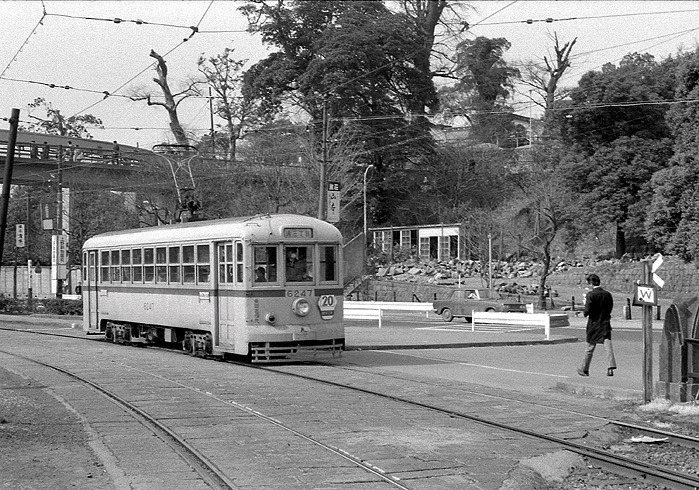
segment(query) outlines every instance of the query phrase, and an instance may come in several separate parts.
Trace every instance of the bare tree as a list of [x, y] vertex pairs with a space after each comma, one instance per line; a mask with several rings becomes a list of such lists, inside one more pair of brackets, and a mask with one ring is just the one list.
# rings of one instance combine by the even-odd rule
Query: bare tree
[[544, 55], [543, 62], [530, 61], [525, 63], [521, 70], [523, 82], [528, 85], [539, 94], [543, 102], [532, 101], [544, 109], [545, 134], [550, 134], [552, 122], [552, 111], [557, 101], [566, 95], [559, 93], [558, 85], [566, 70], [571, 66], [570, 55], [577, 38], [561, 46], [556, 33], [551, 36], [555, 56], [555, 60]]
[[129, 97], [133, 100], [146, 100], [149, 106], [160, 106], [166, 109], [168, 113], [170, 121], [170, 128], [178, 145], [189, 145], [189, 139], [179, 120], [177, 110], [180, 103], [187, 98], [196, 94], [191, 84], [183, 90], [173, 94], [168, 83], [168, 70], [166, 62], [164, 58], [153, 50], [151, 50], [149, 55], [157, 60], [156, 69], [157, 77], [152, 80], [160, 87], [164, 97], [164, 101], [154, 101], [151, 93], [137, 93]]

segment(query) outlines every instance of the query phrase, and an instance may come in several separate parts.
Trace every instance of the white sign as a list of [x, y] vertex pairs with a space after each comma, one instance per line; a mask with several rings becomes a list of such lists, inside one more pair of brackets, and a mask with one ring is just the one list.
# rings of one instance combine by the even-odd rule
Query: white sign
[[664, 285], [664, 280], [659, 276], [655, 272], [659, 269], [663, 262], [663, 258], [662, 255], [658, 255], [657, 259], [653, 263], [651, 270], [652, 275], [652, 279], [661, 289]]
[[328, 183], [327, 200], [327, 206], [326, 217], [328, 222], [332, 223], [336, 223], [340, 221], [340, 183], [330, 182]]
[[25, 246], [25, 237], [26, 239], [25, 230], [25, 225], [23, 224], [17, 224], [16, 227], [16, 247], [19, 248], [24, 248]]

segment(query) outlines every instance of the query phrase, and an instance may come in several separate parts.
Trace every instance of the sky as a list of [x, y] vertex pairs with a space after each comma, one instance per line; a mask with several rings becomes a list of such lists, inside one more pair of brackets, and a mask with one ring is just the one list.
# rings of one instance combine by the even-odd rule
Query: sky
[[[65, 115], [91, 114], [101, 119], [106, 128], [90, 131], [95, 139], [148, 148], [156, 144], [172, 140], [165, 109], [127, 98], [135, 89], [144, 88], [160, 94], [152, 79], [155, 75], [150, 49], [164, 56], [168, 63], [170, 85], [174, 90], [196, 74], [199, 55], [216, 56], [227, 47], [235, 49], [235, 58], [248, 60], [251, 64], [267, 56], [274, 48], [264, 47], [257, 36], [246, 32], [246, 19], [237, 9], [246, 2], [217, 0], [125, 1], [78, 1], [0, 0], [0, 128], [8, 130], [12, 108], [20, 109], [20, 121], [30, 122], [32, 115], [43, 117], [42, 111], [29, 112], [27, 105], [42, 96]], [[562, 86], [573, 86], [583, 73], [599, 69], [606, 63], [617, 64], [624, 55], [632, 52], [649, 53], [660, 59], [683, 50], [695, 50], [699, 36], [699, 2], [691, 1], [497, 1], [453, 2], [467, 7], [468, 36], [504, 37], [512, 44], [505, 57], [510, 64], [551, 56], [551, 36], [555, 33], [562, 44], [577, 38], [572, 55], [572, 66], [562, 81]], [[207, 99], [190, 99], [182, 103], [179, 111], [181, 123], [200, 136], [210, 131], [209, 105]], [[526, 116], [533, 110], [531, 104], [522, 101], [525, 94], [521, 91], [517, 110]], [[190, 38], [192, 25], [200, 30]]]

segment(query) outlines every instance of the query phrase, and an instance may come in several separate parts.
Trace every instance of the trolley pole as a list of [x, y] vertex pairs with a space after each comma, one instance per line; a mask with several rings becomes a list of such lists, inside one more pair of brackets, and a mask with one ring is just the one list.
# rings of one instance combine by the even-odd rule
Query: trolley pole
[[0, 201], [0, 262], [1, 262], [4, 250], [5, 237], [7, 225], [7, 216], [10, 193], [12, 182], [12, 177], [14, 161], [14, 157], [18, 127], [20, 110], [13, 107], [11, 114], [10, 121], [10, 131], [8, 137], [4, 174], [2, 189], [2, 193]]

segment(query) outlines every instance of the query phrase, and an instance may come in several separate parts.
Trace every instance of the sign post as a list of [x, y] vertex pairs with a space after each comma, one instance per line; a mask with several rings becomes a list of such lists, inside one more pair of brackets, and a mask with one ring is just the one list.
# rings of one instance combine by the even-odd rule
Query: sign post
[[652, 308], [658, 304], [656, 287], [652, 283], [662, 288], [664, 284], [664, 280], [659, 277], [656, 272], [663, 263], [663, 259], [660, 254], [652, 265], [647, 261], [643, 260], [643, 277], [641, 283], [637, 285], [634, 297], [634, 305], [639, 305], [643, 307], [642, 314], [643, 344], [643, 375], [644, 397], [645, 402], [650, 402], [653, 398], [652, 353], [652, 327], [653, 317]]
[[328, 182], [327, 199], [327, 211], [326, 213], [327, 221], [331, 223], [336, 223], [340, 221], [340, 184], [336, 182]]

